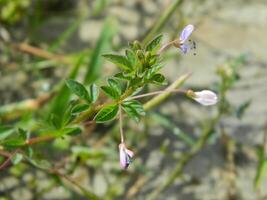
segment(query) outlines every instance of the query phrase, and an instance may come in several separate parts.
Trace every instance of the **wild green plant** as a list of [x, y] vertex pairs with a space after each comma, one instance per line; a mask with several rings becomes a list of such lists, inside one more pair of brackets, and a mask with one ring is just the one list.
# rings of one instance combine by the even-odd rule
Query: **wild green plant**
[[[216, 94], [210, 90], [194, 91], [190, 89], [181, 89], [179, 88], [189, 76], [189, 74], [184, 75], [165, 89], [153, 92], [140, 94], [145, 86], [151, 84], [161, 86], [165, 86], [168, 84], [164, 75], [160, 72], [164, 65], [162, 59], [162, 55], [171, 47], [179, 48], [184, 54], [195, 48], [195, 43], [188, 39], [194, 29], [194, 25], [188, 25], [183, 30], [179, 38], [165, 44], [161, 44], [163, 36], [159, 35], [145, 45], [137, 41], [129, 43], [124, 55], [114, 54], [104, 54], [103, 57], [117, 66], [120, 72], [108, 78], [105, 85], [98, 86], [94, 83], [88, 84], [83, 84], [73, 79], [68, 79], [64, 82], [71, 92], [76, 95], [76, 99], [66, 102], [62, 99], [59, 101], [68, 106], [60, 112], [52, 112], [47, 114], [46, 122], [34, 132], [37, 136], [33, 137], [31, 131], [27, 130], [22, 127], [1, 127], [0, 141], [1, 149], [1, 155], [8, 158], [2, 163], [1, 168], [4, 168], [9, 165], [10, 161], [14, 164], [24, 161], [38, 168], [42, 169], [51, 170], [49, 165], [41, 165], [35, 160], [33, 144], [49, 141], [66, 136], [75, 136], [82, 133], [82, 128], [84, 124], [105, 123], [115, 120], [119, 121], [120, 136], [119, 149], [120, 164], [122, 169], [127, 169], [135, 153], [127, 148], [125, 135], [123, 129], [124, 118], [127, 116], [137, 122], [146, 115], [146, 111], [163, 101], [172, 93], [181, 93], [188, 97], [205, 106], [213, 105], [217, 103], [218, 99]], [[156, 96], [146, 103], [141, 103], [138, 99], [150, 96]], [[105, 103], [101, 101], [99, 95], [102, 92], [106, 97]], [[61, 98], [58, 95], [57, 99]]]

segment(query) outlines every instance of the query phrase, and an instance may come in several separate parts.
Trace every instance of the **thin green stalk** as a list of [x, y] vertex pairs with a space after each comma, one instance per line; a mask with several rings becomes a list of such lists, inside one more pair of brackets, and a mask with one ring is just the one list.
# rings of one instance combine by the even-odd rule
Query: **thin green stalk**
[[144, 104], [144, 106], [143, 106], [145, 110], [149, 110], [155, 107], [165, 100], [166, 99], [171, 95], [173, 90], [179, 89], [183, 84], [189, 77], [191, 74], [192, 73], [188, 73], [184, 75], [183, 75], [180, 77], [168, 87], [165, 90], [169, 92], [165, 92], [151, 99], [151, 100]]
[[183, 1], [184, 0], [174, 0], [170, 6], [164, 11], [160, 18], [159, 18], [151, 29], [146, 36], [143, 41], [143, 44], [145, 44], [149, 41], [163, 28], [166, 23], [170, 18], [178, 7]]

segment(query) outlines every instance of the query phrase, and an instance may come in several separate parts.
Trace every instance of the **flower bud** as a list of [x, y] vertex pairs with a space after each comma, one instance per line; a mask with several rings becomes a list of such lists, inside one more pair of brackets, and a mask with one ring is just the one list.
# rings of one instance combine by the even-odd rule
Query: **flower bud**
[[137, 56], [140, 61], [144, 61], [145, 57], [143, 51], [141, 50], [137, 50], [136, 53]]
[[133, 43], [133, 46], [135, 50], [143, 49], [142, 48], [142, 47], [139, 41], [135, 40]]
[[134, 153], [130, 150], [126, 148], [125, 143], [120, 143], [119, 146], [120, 161], [120, 165], [122, 169], [127, 169], [130, 163], [132, 162], [131, 159], [134, 155]]
[[208, 106], [216, 104], [218, 100], [217, 95], [213, 92], [209, 90], [204, 90], [196, 92], [192, 91], [193, 90], [189, 90], [186, 92], [187, 96], [188, 96], [196, 101], [201, 104], [205, 106]]
[[148, 61], [149, 61], [151, 57], [151, 53], [148, 51], [146, 52], [145, 53], [145, 60]]

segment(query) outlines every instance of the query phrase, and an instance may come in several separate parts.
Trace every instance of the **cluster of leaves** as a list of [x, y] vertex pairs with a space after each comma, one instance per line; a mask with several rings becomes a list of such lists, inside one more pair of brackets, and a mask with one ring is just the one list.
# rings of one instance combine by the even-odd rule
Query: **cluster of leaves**
[[106, 54], [102, 56], [120, 68], [120, 72], [107, 79], [107, 85], [101, 86], [101, 90], [107, 97], [111, 99], [111, 103], [108, 103], [101, 105], [99, 110], [96, 110], [95, 102], [97, 101], [99, 90], [95, 84], [90, 85], [88, 91], [86, 86], [74, 80], [69, 79], [65, 82], [70, 90], [80, 98], [75, 105], [71, 109], [71, 118], [68, 122], [75, 120], [75, 116], [92, 111], [96, 111], [95, 120], [99, 123], [105, 122], [114, 119], [118, 113], [120, 105], [125, 112], [126, 112], [128, 116], [136, 121], [140, 120], [140, 117], [145, 115], [145, 112], [140, 102], [136, 100], [130, 99], [130, 97], [140, 91], [141, 88], [147, 84], [166, 85], [166, 80], [164, 76], [158, 72], [162, 67], [160, 56], [157, 53], [163, 35], [159, 35], [144, 47], [137, 41], [135, 41], [129, 44], [129, 48], [125, 50], [125, 55], [111, 54]]
[[[61, 105], [62, 112], [48, 112], [48, 115], [44, 114], [45, 119], [43, 123], [38, 124], [37, 130], [30, 131], [22, 129], [23, 125], [19, 125], [12, 127], [0, 126], [0, 146], [9, 151], [14, 153], [10, 158], [14, 165], [19, 163], [23, 160], [38, 168], [49, 170], [53, 165], [45, 159], [34, 152], [30, 143], [36, 139], [50, 138], [54, 139], [66, 136], [74, 136], [80, 134], [82, 131], [79, 125], [82, 121], [94, 119], [97, 123], [101, 123], [115, 119], [120, 110], [125, 112], [130, 118], [138, 122], [145, 113], [142, 103], [136, 100], [132, 97], [142, 90], [142, 88], [148, 84], [165, 85], [166, 81], [165, 77], [159, 72], [162, 67], [161, 56], [157, 54], [163, 35], [159, 35], [146, 45], [144, 47], [139, 41], [133, 41], [125, 51], [125, 55], [111, 54], [105, 54], [103, 57], [114, 64], [119, 67], [119, 72], [107, 79], [107, 83], [99, 87], [95, 83], [88, 84], [85, 80], [85, 84], [75, 81], [75, 77], [71, 77], [65, 81], [65, 85], [66, 89], [78, 97], [72, 100], [65, 100], [65, 93], [59, 93], [60, 102], [65, 105], [66, 101], [70, 103], [65, 107]], [[99, 97], [100, 91], [108, 98], [104, 104], [100, 104]], [[35, 133], [39, 136], [34, 137]], [[89, 153], [94, 155], [94, 152]], [[72, 74], [77, 72], [75, 70]], [[60, 100], [60, 94], [62, 95]]]

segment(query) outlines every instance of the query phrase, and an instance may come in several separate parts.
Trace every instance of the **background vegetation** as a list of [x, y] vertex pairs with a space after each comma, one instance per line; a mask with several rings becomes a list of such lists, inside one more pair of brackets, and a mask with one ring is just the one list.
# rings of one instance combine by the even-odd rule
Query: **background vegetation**
[[[134, 0], [128, 1], [112, 0], [0, 0], [0, 179], [0, 200], [23, 199], [178, 199], [207, 200], [266, 199], [267, 137], [266, 115], [267, 111], [265, 93], [267, 89], [266, 54], [267, 8], [264, 0], [213, 1], [209, 0], [188, 1], [176, 0]], [[217, 92], [220, 100], [215, 107], [203, 107], [180, 94], [173, 94], [159, 104], [148, 109], [145, 117], [141, 117], [138, 123], [128, 117], [124, 117], [124, 128], [127, 144], [137, 155], [127, 171], [122, 170], [119, 166], [118, 144], [120, 143], [119, 126], [116, 120], [98, 125], [85, 117], [74, 127], [62, 128], [69, 105], [78, 99], [67, 86], [66, 81], [70, 79], [78, 81], [88, 87], [94, 83], [99, 86], [105, 85], [108, 77], [112, 76], [118, 72], [118, 68], [103, 58], [103, 54], [118, 53], [123, 54], [129, 43], [138, 39], [143, 46], [160, 34], [163, 34], [163, 43], [179, 37], [179, 33], [186, 24], [194, 24], [196, 28], [191, 39], [197, 42], [197, 49], [185, 55], [175, 48], [171, 49], [162, 57], [164, 66], [160, 72], [166, 76], [168, 84], [176, 83], [182, 89], [211, 89]], [[163, 86], [148, 85], [143, 92], [155, 91], [167, 87]], [[98, 100], [101, 104], [107, 101], [107, 96], [101, 91]], [[144, 106], [152, 97], [147, 97], [140, 100]], [[185, 76], [189, 71], [193, 75]]]

